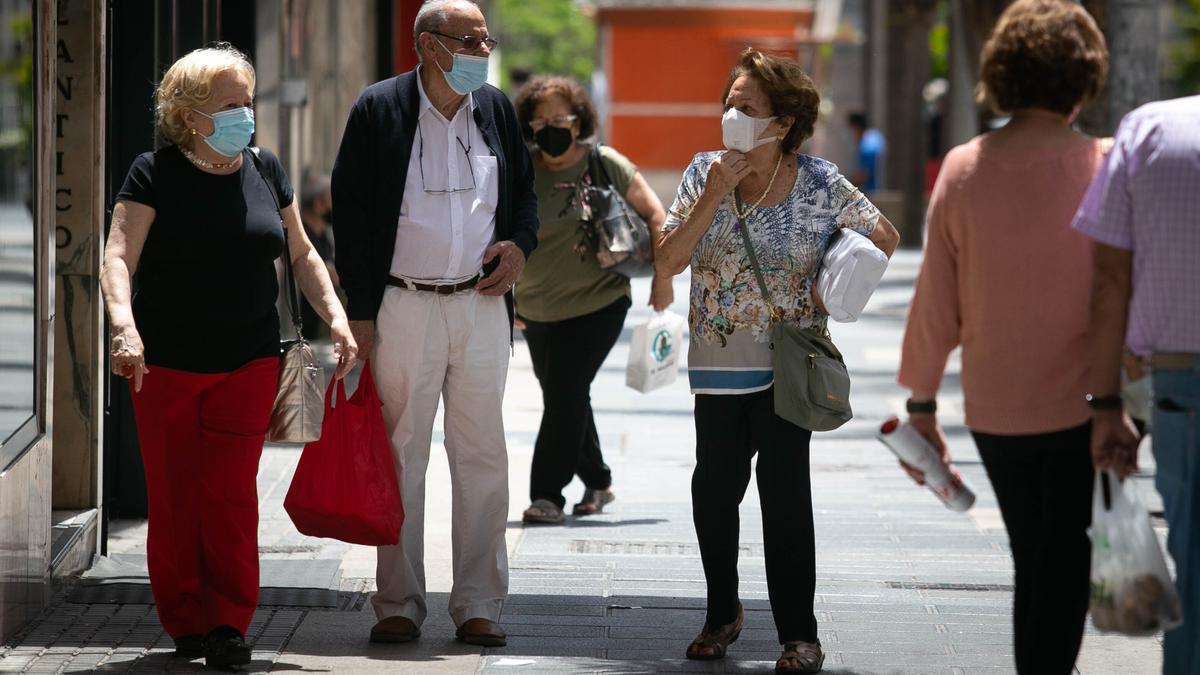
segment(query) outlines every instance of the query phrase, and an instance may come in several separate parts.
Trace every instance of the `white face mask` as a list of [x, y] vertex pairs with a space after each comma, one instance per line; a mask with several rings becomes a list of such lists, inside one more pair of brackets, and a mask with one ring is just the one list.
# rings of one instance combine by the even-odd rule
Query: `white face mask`
[[747, 152], [759, 146], [776, 141], [776, 136], [760, 137], [763, 132], [777, 117], [757, 118], [749, 116], [735, 108], [730, 108], [722, 117], [722, 130], [723, 142], [727, 149], [743, 152]]

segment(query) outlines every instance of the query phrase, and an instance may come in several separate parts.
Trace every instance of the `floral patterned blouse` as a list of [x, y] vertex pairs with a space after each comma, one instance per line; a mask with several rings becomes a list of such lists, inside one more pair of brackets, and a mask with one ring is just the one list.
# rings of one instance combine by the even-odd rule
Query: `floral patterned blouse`
[[[689, 377], [693, 394], [739, 394], [765, 390], [773, 384], [772, 356], [769, 347], [771, 321], [739, 233], [731, 194], [721, 202], [707, 231], [691, 257]], [[827, 317], [812, 305], [811, 289], [830, 235], [839, 228], [848, 228], [869, 237], [880, 217], [880, 211], [828, 161], [797, 153], [797, 177], [789, 196], [776, 206], [756, 208], [745, 221], [776, 311], [786, 321], [823, 331]], [[685, 221], [704, 189], [709, 167], [722, 152], [709, 152], [697, 154], [685, 172], [663, 229], [668, 232]]]

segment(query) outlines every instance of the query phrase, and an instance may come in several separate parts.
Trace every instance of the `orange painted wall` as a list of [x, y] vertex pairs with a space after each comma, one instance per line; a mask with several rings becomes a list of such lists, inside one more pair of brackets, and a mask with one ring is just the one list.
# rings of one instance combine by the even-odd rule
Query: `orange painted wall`
[[606, 136], [610, 143], [645, 169], [676, 169], [684, 167], [696, 152], [721, 148], [720, 120], [722, 92], [737, 54], [747, 46], [777, 45], [804, 34], [812, 20], [811, 12], [804, 10], [685, 9], [657, 10], [617, 9], [599, 11], [597, 18], [603, 41], [601, 58], [608, 77], [608, 113]]

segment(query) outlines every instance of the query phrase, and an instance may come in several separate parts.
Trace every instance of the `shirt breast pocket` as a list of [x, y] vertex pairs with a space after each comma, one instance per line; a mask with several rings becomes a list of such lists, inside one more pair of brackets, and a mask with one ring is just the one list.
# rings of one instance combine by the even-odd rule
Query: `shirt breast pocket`
[[472, 157], [472, 163], [474, 167], [477, 190], [477, 206], [494, 213], [498, 205], [499, 183], [499, 173], [498, 158], [491, 155]]

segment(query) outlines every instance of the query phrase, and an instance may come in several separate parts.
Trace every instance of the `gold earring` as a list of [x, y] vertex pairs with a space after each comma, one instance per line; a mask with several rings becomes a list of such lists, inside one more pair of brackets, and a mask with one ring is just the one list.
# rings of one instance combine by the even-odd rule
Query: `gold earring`
[[196, 136], [197, 132], [195, 128], [190, 128], [189, 130], [190, 134], [194, 136], [195, 134]]

